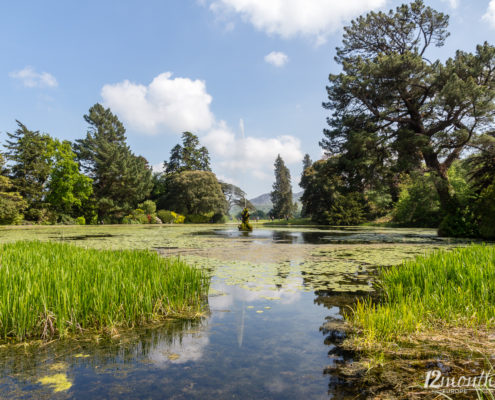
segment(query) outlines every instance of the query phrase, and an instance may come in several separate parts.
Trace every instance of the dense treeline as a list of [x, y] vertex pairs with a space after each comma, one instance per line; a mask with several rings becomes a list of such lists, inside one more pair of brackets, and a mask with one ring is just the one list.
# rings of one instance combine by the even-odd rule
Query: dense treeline
[[328, 101], [322, 105], [331, 112], [321, 145], [327, 157], [314, 163], [306, 161], [300, 185], [305, 189], [302, 199], [303, 212], [317, 222], [332, 224], [356, 224], [386, 216], [400, 226], [438, 227], [440, 235], [495, 238], [495, 102], [495, 48], [487, 43], [478, 45], [474, 53], [459, 51], [444, 62], [431, 60], [430, 48], [442, 46], [448, 36], [448, 16], [434, 10], [418, 0], [386, 13], [372, 12], [353, 21], [344, 31], [342, 47], [337, 48], [336, 62], [342, 66], [342, 73], [329, 76]]
[[232, 205], [244, 203], [245, 193], [235, 185], [219, 182], [210, 169], [208, 149], [200, 146], [198, 138], [190, 132], [185, 132], [182, 137], [182, 145], [178, 144], [171, 151], [170, 159], [164, 162], [164, 173], [153, 173], [146, 159], [133, 153], [127, 144], [124, 126], [112, 112], [96, 103], [83, 118], [88, 124], [87, 136], [72, 143], [55, 139], [48, 134], [30, 130], [17, 120], [18, 129], [13, 133], [8, 133], [4, 146], [5, 151], [0, 154], [0, 224], [18, 224], [22, 222], [48, 224], [69, 223], [147, 223], [222, 222]]

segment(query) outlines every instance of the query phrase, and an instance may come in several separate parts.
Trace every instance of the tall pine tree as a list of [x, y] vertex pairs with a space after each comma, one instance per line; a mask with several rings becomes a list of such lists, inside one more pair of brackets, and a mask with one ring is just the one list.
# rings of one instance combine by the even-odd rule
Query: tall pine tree
[[270, 195], [273, 206], [271, 213], [275, 218], [287, 218], [292, 216], [294, 211], [290, 172], [280, 155], [277, 156], [274, 166], [275, 168], [275, 181], [273, 185], [273, 190]]
[[175, 173], [179, 173], [183, 171], [192, 171], [196, 170], [203, 171], [211, 171], [210, 164], [210, 159], [208, 151], [206, 147], [200, 145], [198, 137], [190, 132], [184, 132], [182, 135], [182, 145], [178, 144], [172, 149], [169, 161], [164, 161], [164, 167], [166, 174]]
[[126, 143], [125, 128], [116, 116], [110, 110], [97, 103], [90, 109], [88, 114], [84, 116], [85, 121], [90, 125], [85, 139], [76, 140], [75, 151], [82, 165], [93, 180], [93, 188], [99, 222], [105, 219], [117, 220], [127, 212], [136, 207], [138, 203], [145, 199], [152, 189], [152, 174], [147, 162], [143, 157], [134, 155]]

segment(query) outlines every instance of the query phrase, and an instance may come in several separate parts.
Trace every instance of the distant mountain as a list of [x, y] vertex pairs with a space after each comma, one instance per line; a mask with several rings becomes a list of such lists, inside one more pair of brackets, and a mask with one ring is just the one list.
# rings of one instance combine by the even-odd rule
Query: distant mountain
[[[264, 211], [267, 212], [271, 209], [273, 205], [271, 201], [270, 194], [271, 193], [266, 193], [249, 200], [256, 208]], [[303, 191], [300, 192], [296, 193], [293, 194], [293, 201], [297, 202], [298, 204], [299, 209], [300, 199], [303, 193]]]

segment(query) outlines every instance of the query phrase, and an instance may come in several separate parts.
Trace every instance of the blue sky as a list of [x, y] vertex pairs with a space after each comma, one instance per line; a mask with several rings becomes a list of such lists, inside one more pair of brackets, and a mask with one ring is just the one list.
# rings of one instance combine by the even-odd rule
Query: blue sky
[[[147, 158], [151, 165], [159, 166], [179, 139], [182, 131], [189, 130], [197, 134], [211, 152], [213, 171], [221, 178], [240, 185], [251, 197], [270, 191], [273, 180], [273, 161], [280, 152], [291, 170], [294, 187], [296, 192], [304, 153], [317, 160], [322, 153], [318, 145], [328, 112], [322, 109], [328, 73], [340, 71], [333, 59], [336, 47], [340, 44], [343, 24], [369, 10], [387, 10], [403, 2], [388, 0], [232, 0], [59, 1], [1, 2], [0, 51], [2, 55], [0, 66], [0, 142], [4, 141], [6, 131], [15, 131], [17, 118], [31, 129], [49, 133], [56, 138], [72, 140], [85, 136], [87, 126], [82, 117], [94, 103], [99, 102], [111, 108], [125, 124], [129, 143], [134, 152]], [[485, 41], [495, 43], [495, 0], [430, 0], [426, 4], [451, 15], [450, 37], [443, 48], [435, 50], [434, 57], [443, 59], [454, 54], [456, 49], [473, 51], [476, 44]], [[244, 126], [244, 140], [242, 135], [241, 120]]]

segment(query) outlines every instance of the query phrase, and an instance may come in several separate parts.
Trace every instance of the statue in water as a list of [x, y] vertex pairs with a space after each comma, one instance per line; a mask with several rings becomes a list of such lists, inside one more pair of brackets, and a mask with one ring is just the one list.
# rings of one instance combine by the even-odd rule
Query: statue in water
[[241, 224], [237, 226], [240, 231], [252, 231], [253, 229], [252, 225], [249, 222], [249, 217], [250, 215], [247, 207], [245, 208], [244, 208], [241, 214]]

